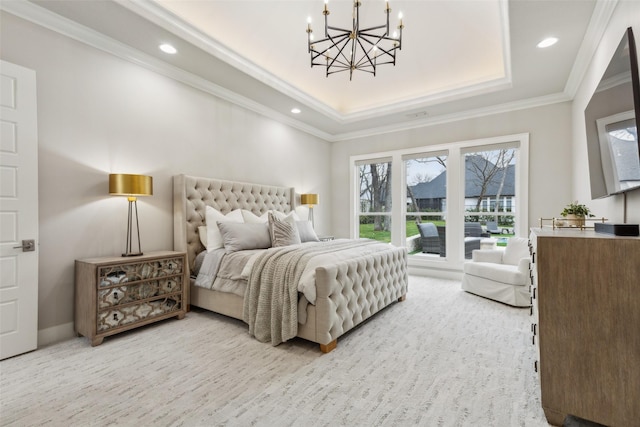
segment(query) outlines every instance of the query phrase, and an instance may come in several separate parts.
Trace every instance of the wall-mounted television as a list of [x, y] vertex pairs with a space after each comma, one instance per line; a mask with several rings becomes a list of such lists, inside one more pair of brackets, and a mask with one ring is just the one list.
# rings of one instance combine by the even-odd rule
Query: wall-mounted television
[[585, 114], [591, 190], [592, 199], [600, 198], [630, 191], [640, 189], [640, 144], [637, 125], [640, 121], [640, 79], [638, 73], [638, 60], [632, 28], [630, 27], [625, 32], [598, 86], [585, 110]]

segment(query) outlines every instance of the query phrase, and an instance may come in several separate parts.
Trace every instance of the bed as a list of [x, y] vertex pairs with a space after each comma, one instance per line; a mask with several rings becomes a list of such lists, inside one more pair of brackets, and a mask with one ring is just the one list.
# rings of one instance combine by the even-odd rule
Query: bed
[[[336, 347], [338, 338], [389, 305], [405, 299], [408, 283], [406, 249], [378, 243], [370, 245], [375, 251], [356, 252], [349, 256], [340, 256], [340, 260], [316, 264], [313, 269], [315, 299], [312, 304], [298, 291], [295, 336], [320, 344], [321, 352], [327, 353]], [[201, 264], [195, 261], [208, 253], [199, 235], [206, 223], [206, 216], [214, 209], [224, 216], [238, 213], [232, 211], [250, 212], [258, 218], [267, 215], [291, 215], [296, 205], [296, 194], [294, 188], [254, 184], [183, 175], [173, 177], [174, 229], [174, 250], [186, 252], [191, 273]], [[196, 286], [196, 280], [192, 273], [187, 304], [246, 321], [249, 291], [246, 298], [236, 293]], [[303, 243], [303, 245], [319, 246], [332, 244], [347, 247], [349, 242], [337, 242]], [[258, 274], [251, 274], [254, 283]], [[256, 254], [251, 260], [261, 259]]]

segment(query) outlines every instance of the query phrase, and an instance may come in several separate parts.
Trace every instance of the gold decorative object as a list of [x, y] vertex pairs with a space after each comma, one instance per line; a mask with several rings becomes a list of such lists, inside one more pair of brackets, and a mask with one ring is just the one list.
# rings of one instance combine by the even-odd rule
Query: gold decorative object
[[[562, 217], [558, 218], [555, 217], [551, 218], [539, 218], [540, 228], [548, 227], [555, 229], [573, 229], [578, 230], [593, 229], [594, 227], [593, 223], [597, 222], [605, 222], [609, 220], [605, 217], [597, 218], [578, 218], [582, 221], [574, 222], [573, 223], [574, 219], [570, 219]], [[593, 222], [591, 225], [587, 225], [587, 221]]]
[[[139, 225], [137, 207], [137, 196], [151, 196], [153, 193], [153, 184], [151, 176], [127, 174], [109, 174], [109, 195], [126, 196], [129, 203], [128, 212], [128, 219], [125, 251], [122, 255], [123, 257], [144, 255], [141, 250]], [[135, 208], [135, 222], [137, 233], [138, 251], [133, 253], [132, 246], [133, 212]]]
[[301, 194], [301, 204], [306, 205], [309, 207], [309, 219], [311, 222], [314, 228], [313, 206], [319, 204], [319, 196], [320, 195], [311, 193], [309, 194]]

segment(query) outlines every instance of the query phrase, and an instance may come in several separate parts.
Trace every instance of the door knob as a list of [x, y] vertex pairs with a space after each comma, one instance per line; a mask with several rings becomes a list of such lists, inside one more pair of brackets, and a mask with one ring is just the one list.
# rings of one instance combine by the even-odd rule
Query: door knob
[[30, 239], [28, 240], [22, 240], [22, 245], [20, 246], [12, 247], [15, 248], [21, 248], [23, 252], [35, 251], [35, 241], [34, 239]]

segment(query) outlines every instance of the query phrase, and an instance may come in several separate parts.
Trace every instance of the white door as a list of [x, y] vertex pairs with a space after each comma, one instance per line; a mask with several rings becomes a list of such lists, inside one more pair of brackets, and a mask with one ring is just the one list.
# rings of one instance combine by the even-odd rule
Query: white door
[[34, 71], [0, 60], [0, 269], [0, 360], [36, 349], [37, 345], [38, 279], [38, 190], [36, 83]]

